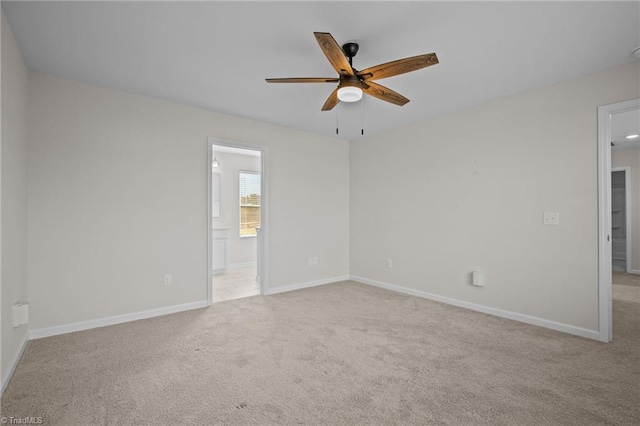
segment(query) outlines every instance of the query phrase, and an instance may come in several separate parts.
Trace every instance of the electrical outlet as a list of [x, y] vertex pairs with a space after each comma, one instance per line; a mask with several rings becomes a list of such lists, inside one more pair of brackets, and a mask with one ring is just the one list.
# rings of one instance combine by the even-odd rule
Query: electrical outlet
[[318, 258], [316, 257], [309, 257], [308, 260], [308, 265], [311, 266], [317, 266], [318, 264]]
[[167, 286], [172, 285], [173, 279], [173, 275], [171, 274], [165, 274], [164, 277], [164, 285]]
[[393, 264], [392, 259], [387, 259], [386, 262], [386, 268], [391, 269], [393, 268]]
[[485, 276], [484, 272], [480, 271], [472, 271], [472, 285], [480, 287], [483, 287], [485, 284]]
[[559, 212], [544, 212], [543, 215], [543, 224], [546, 225], [559, 225]]

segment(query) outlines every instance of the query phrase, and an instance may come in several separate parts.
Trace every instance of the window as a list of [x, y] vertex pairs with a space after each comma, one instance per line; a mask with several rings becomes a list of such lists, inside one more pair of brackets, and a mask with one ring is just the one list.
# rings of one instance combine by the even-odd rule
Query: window
[[239, 174], [240, 217], [240, 237], [257, 236], [256, 227], [260, 227], [261, 184], [260, 172], [242, 171]]

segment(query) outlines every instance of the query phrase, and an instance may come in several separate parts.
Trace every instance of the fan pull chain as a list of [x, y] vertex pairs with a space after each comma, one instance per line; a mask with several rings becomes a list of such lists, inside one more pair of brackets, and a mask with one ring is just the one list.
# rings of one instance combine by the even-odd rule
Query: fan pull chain
[[339, 102], [337, 106], [336, 104], [336, 135], [340, 134], [339, 133], [339, 123], [338, 118], [339, 104]]
[[362, 97], [361, 106], [361, 134], [363, 137], [364, 133], [364, 104], [365, 96]]

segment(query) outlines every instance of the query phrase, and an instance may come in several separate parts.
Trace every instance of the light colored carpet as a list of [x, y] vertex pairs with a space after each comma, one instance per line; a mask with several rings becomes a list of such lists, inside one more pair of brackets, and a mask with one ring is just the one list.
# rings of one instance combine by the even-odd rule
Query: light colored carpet
[[31, 341], [2, 400], [3, 416], [43, 416], [45, 425], [259, 425], [278, 424], [333, 425], [477, 424], [498, 425], [640, 425], [640, 288], [628, 286], [614, 289], [614, 343], [605, 344], [351, 282], [344, 282], [267, 297], [258, 296], [218, 303], [206, 309]]
[[620, 272], [613, 272], [612, 277], [612, 283], [621, 285], [634, 286], [640, 286], [640, 274], [631, 274]]

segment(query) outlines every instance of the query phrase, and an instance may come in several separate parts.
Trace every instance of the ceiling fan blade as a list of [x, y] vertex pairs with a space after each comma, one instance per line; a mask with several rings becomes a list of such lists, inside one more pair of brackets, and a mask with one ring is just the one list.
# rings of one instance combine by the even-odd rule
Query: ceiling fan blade
[[410, 72], [433, 65], [440, 63], [435, 53], [431, 53], [402, 59], [374, 66], [358, 72], [357, 75], [364, 80], [368, 81], [386, 78]]
[[339, 82], [339, 78], [267, 78], [265, 82], [272, 83], [334, 83]]
[[327, 58], [336, 71], [341, 75], [353, 76], [355, 75], [353, 69], [350, 64], [342, 49], [335, 40], [330, 33], [313, 32], [317, 41]]
[[409, 99], [398, 93], [386, 87], [373, 82], [369, 80], [364, 84], [362, 86], [363, 92], [384, 101], [392, 103], [396, 105], [402, 106], [409, 102]]
[[322, 111], [327, 111], [332, 109], [337, 105], [339, 101], [337, 96], [338, 88], [336, 88], [327, 99], [322, 108]]

